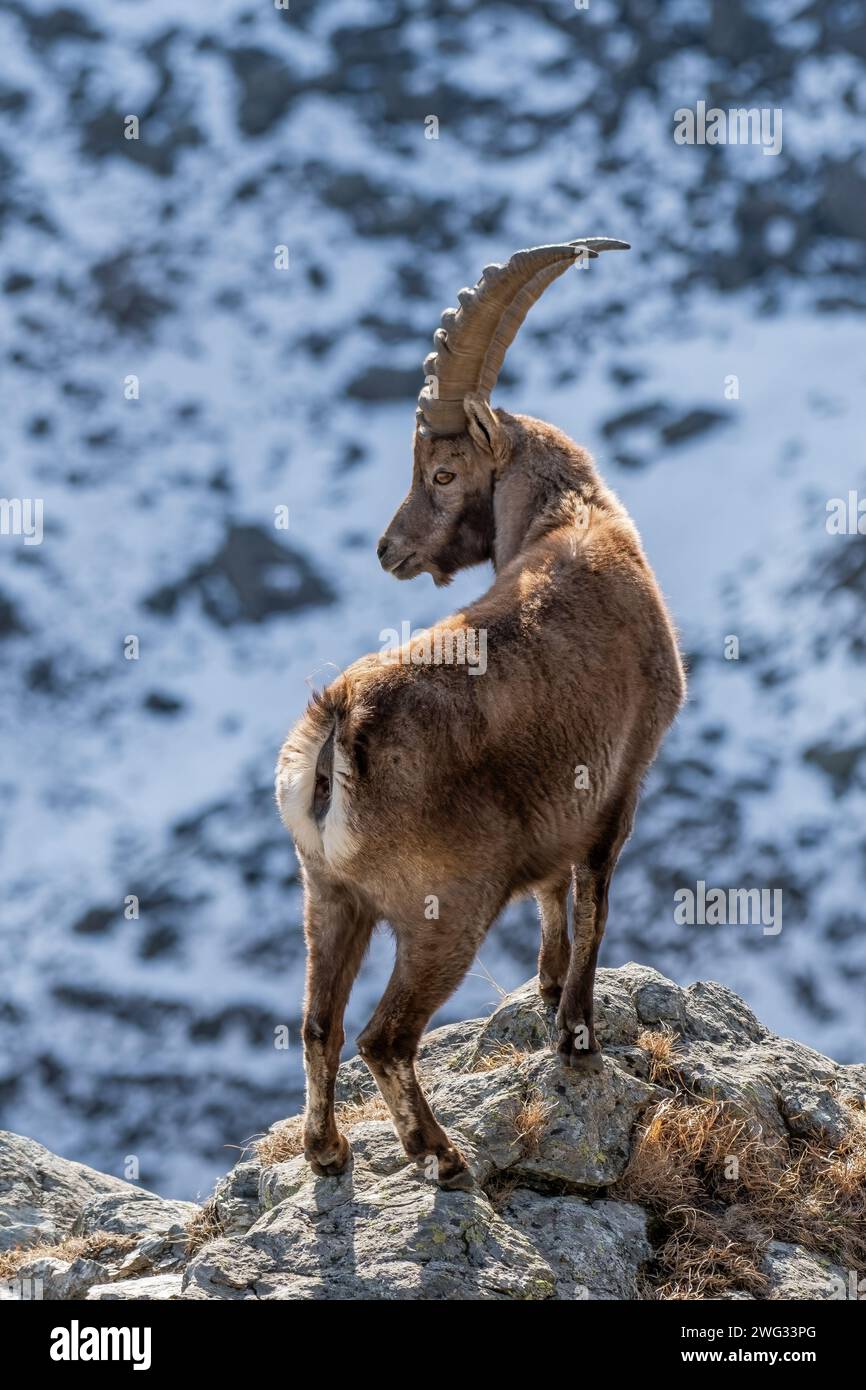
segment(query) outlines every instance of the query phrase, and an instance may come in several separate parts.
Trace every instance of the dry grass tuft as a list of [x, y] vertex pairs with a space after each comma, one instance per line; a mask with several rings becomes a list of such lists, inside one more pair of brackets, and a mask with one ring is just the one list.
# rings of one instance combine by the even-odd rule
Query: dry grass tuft
[[544, 1097], [543, 1093], [533, 1088], [525, 1098], [515, 1118], [515, 1128], [521, 1144], [523, 1157], [537, 1152], [542, 1134], [549, 1118], [555, 1107], [554, 1103]]
[[790, 1238], [835, 1258], [846, 1267], [862, 1270], [866, 1265], [866, 1120], [859, 1118], [841, 1145], [828, 1153], [813, 1145], [803, 1146], [797, 1169], [798, 1184], [788, 1195]]
[[[767, 1243], [774, 1239], [799, 1244], [850, 1268], [861, 1269], [866, 1261], [866, 1116], [852, 1107], [851, 1128], [843, 1143], [835, 1148], [812, 1141], [765, 1138], [756, 1120], [731, 1103], [680, 1095], [662, 1101], [648, 1116], [638, 1134], [629, 1166], [612, 1194], [642, 1203], [652, 1213], [665, 1238], [656, 1253], [656, 1273], [648, 1297], [671, 1299], [707, 1299], [736, 1288], [760, 1295], [767, 1284], [759, 1266]], [[659, 1044], [662, 1066], [671, 1060], [663, 1044]]]
[[60, 1242], [43, 1242], [28, 1246], [22, 1246], [0, 1253], [0, 1280], [7, 1280], [15, 1277], [19, 1269], [38, 1259], [51, 1258], [71, 1262], [78, 1258], [96, 1259], [110, 1250], [117, 1254], [124, 1254], [134, 1247], [141, 1237], [117, 1234], [105, 1231], [99, 1231], [83, 1237], [71, 1236]]
[[[255, 1151], [261, 1163], [267, 1167], [294, 1158], [303, 1152], [303, 1116], [296, 1116], [287, 1120], [257, 1141]], [[346, 1130], [363, 1121], [389, 1119], [389, 1113], [382, 1097], [377, 1093], [367, 1099], [341, 1103], [335, 1107], [336, 1122], [341, 1130]]]
[[658, 1029], [642, 1031], [636, 1041], [638, 1046], [648, 1054], [650, 1071], [649, 1075], [652, 1082], [667, 1086], [675, 1085], [679, 1080], [677, 1065], [679, 1059], [676, 1044], [676, 1034], [667, 1024]]
[[768, 1281], [760, 1266], [766, 1243], [758, 1232], [748, 1232], [752, 1239], [737, 1236], [726, 1230], [722, 1222], [712, 1215], [689, 1207], [671, 1210], [668, 1214], [670, 1221], [678, 1221], [658, 1253], [658, 1263], [667, 1274], [648, 1296], [658, 1300], [703, 1300], [716, 1298], [735, 1288], [748, 1292], [759, 1298], [766, 1292]]
[[629, 1166], [620, 1185], [627, 1185], [632, 1198], [654, 1209], [661, 1204], [669, 1208], [703, 1196], [725, 1203], [739, 1200], [742, 1188], [751, 1189], [770, 1174], [778, 1181], [784, 1164], [760, 1134], [753, 1122], [730, 1103], [710, 1100], [689, 1100], [677, 1095], [661, 1102], [651, 1113], [640, 1132]]
[[254, 1147], [256, 1155], [264, 1167], [290, 1160], [303, 1152], [302, 1130], [303, 1116], [295, 1116], [283, 1122], [267, 1133], [255, 1143]]
[[471, 1069], [473, 1073], [478, 1073], [496, 1070], [505, 1065], [517, 1065], [532, 1054], [522, 1051], [510, 1043], [502, 1043], [490, 1052], [477, 1058]]
[[377, 1092], [364, 1100], [352, 1102], [344, 1102], [336, 1106], [335, 1111], [336, 1119], [339, 1127], [345, 1131], [357, 1124], [367, 1121], [390, 1120], [390, 1113], [381, 1095]]
[[215, 1197], [211, 1196], [191, 1217], [186, 1227], [187, 1235], [186, 1254], [191, 1257], [209, 1242], [221, 1238], [225, 1233], [225, 1228], [219, 1216]]

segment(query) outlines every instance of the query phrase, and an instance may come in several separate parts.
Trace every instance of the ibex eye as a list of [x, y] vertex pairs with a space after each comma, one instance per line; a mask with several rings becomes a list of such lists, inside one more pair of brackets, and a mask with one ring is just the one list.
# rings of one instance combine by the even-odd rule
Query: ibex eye
[[442, 470], [435, 472], [434, 479], [435, 484], [446, 485], [453, 481], [455, 474], [452, 472]]

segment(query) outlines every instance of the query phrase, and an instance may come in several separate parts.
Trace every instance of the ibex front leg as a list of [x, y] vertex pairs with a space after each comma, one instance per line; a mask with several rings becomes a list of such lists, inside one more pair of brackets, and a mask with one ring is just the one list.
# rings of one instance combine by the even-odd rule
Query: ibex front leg
[[435, 1011], [453, 992], [469, 967], [485, 930], [474, 933], [461, 926], [459, 935], [441, 923], [425, 921], [405, 933], [398, 929], [397, 959], [393, 973], [381, 1001], [358, 1040], [359, 1051], [369, 1067], [392, 1116], [393, 1122], [407, 1155], [419, 1163], [435, 1160], [433, 1174], [443, 1187], [463, 1186], [468, 1183], [466, 1160], [435, 1119], [421, 1089], [415, 1071], [415, 1059], [421, 1034]]
[[306, 875], [305, 933], [308, 951], [303, 1029], [304, 1061], [307, 1086], [303, 1138], [305, 1156], [315, 1172], [322, 1176], [336, 1175], [344, 1169], [349, 1157], [349, 1145], [337, 1128], [334, 1113], [335, 1079], [344, 1038], [343, 1019], [348, 997], [370, 939], [374, 921], [373, 914], [346, 889], [320, 876]]

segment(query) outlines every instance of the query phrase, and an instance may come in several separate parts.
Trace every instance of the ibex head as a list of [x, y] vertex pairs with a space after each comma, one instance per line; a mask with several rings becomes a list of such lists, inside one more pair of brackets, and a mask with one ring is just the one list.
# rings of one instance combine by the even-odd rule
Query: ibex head
[[525, 317], [545, 289], [577, 260], [594, 258], [603, 250], [629, 248], [627, 243], [608, 238], [587, 239], [519, 251], [505, 265], [487, 265], [475, 287], [459, 291], [459, 308], [445, 310], [433, 340], [437, 349], [424, 360], [425, 384], [418, 396], [412, 486], [379, 542], [377, 553], [384, 568], [398, 578], [407, 580], [427, 571], [438, 585], [447, 583], [458, 570], [490, 559], [493, 540], [493, 493], [497, 474], [507, 460], [509, 440], [489, 400], [507, 351]]

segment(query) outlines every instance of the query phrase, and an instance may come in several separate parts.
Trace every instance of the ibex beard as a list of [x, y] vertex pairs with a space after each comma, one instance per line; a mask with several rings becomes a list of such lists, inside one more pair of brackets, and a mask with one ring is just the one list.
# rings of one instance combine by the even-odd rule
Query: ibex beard
[[[602, 1066], [593, 1024], [593, 987], [612, 874], [633, 822], [641, 781], [685, 696], [685, 681], [674, 630], [634, 525], [586, 452], [549, 423], [491, 408], [489, 397], [508, 347], [533, 301], [577, 259], [625, 244], [597, 238], [517, 252], [505, 266], [488, 266], [474, 289], [460, 291], [460, 307], [444, 313], [419, 399], [411, 488], [378, 545], [380, 563], [400, 580], [428, 572], [441, 585], [464, 567], [492, 560], [496, 580], [484, 597], [432, 629], [443, 644], [485, 631], [487, 671], [477, 680], [465, 664], [417, 661], [411, 644], [431, 637], [416, 633], [398, 661], [364, 656], [314, 699], [281, 750], [277, 771], [277, 801], [302, 865], [308, 955], [303, 1037], [307, 1090], [304, 1131], [305, 1156], [319, 1175], [338, 1175], [349, 1161], [348, 1143], [335, 1124], [334, 1097], [347, 999], [377, 921], [389, 923], [397, 943], [394, 970], [379, 1004], [358, 1040], [408, 1156], [432, 1168], [444, 1187], [469, 1183], [467, 1161], [434, 1118], [416, 1077], [415, 1058], [422, 1030], [462, 979], [492, 923], [510, 898], [531, 893], [540, 912], [539, 989], [556, 1012], [559, 1051], [565, 1066], [590, 1072]], [[566, 914], [569, 890], [574, 902], [571, 938]]]

